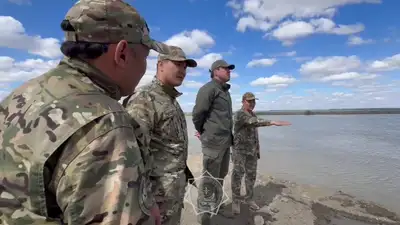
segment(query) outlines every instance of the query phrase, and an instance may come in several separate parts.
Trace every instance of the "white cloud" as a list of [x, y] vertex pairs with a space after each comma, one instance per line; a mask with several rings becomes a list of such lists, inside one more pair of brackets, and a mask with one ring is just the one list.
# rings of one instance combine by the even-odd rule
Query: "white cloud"
[[238, 78], [239, 76], [239, 74], [235, 72], [231, 72], [231, 78]]
[[373, 3], [381, 3], [381, 0], [244, 0], [240, 2], [233, 0], [227, 5], [233, 9], [236, 14], [243, 16], [251, 15], [257, 19], [276, 23], [290, 17], [299, 19], [319, 17], [327, 17], [331, 18], [337, 11], [338, 8], [350, 4]]
[[287, 22], [283, 23], [276, 29], [272, 32], [272, 36], [282, 41], [286, 45], [292, 45], [295, 39], [308, 36], [314, 33], [314, 27], [309, 23], [302, 21], [296, 21], [294, 22]]
[[374, 71], [391, 71], [400, 69], [400, 54], [397, 54], [390, 57], [388, 57], [382, 60], [377, 60], [372, 62], [369, 66], [369, 70]]
[[278, 28], [272, 31], [271, 34], [267, 34], [266, 36], [273, 35], [271, 36], [283, 42], [284, 45], [293, 45], [296, 39], [303, 38], [309, 36], [313, 34], [322, 33], [340, 35], [346, 35], [355, 34], [360, 32], [364, 30], [364, 25], [360, 24], [346, 25], [336, 25], [332, 20], [325, 18], [320, 18], [318, 19], [313, 19], [309, 22], [301, 21], [287, 21], [280, 24]]
[[327, 82], [335, 81], [352, 80], [365, 80], [374, 79], [378, 77], [378, 75], [376, 74], [363, 74], [356, 72], [344, 72], [346, 73], [335, 74], [326, 76], [321, 78], [320, 81]]
[[204, 48], [209, 48], [214, 46], [215, 45], [215, 41], [207, 32], [202, 30], [195, 29], [191, 31], [184, 31], [180, 33], [174, 35], [164, 42], [169, 45], [179, 46], [180, 47], [184, 50], [187, 55], [193, 55], [200, 54], [204, 53]]
[[266, 67], [274, 65], [277, 61], [277, 59], [273, 58], [264, 58], [262, 59], [255, 59], [249, 62], [246, 67], [250, 68], [255, 67]]
[[398, 54], [387, 58], [370, 62], [365, 61], [363, 62], [356, 56], [340, 56], [322, 57], [318, 57], [301, 65], [299, 71], [306, 79], [314, 81], [326, 82], [330, 82], [333, 86], [354, 87], [361, 84], [364, 84], [382, 76], [373, 72], [380, 72], [391, 71], [400, 69], [400, 54]]
[[158, 57], [159, 53], [153, 50], [150, 50], [149, 55], [149, 57]]
[[240, 32], [245, 32], [247, 28], [264, 32], [268, 31], [274, 27], [279, 26], [269, 35], [281, 41], [287, 46], [292, 45], [296, 39], [318, 33], [323, 33], [341, 35], [347, 35], [359, 33], [364, 30], [364, 26], [358, 23], [351, 25], [337, 25], [331, 20], [341, 6], [353, 4], [359, 4], [363, 3], [378, 4], [382, 2], [381, 0], [245, 0], [241, 1], [235, 0], [230, 0], [226, 5], [233, 9], [234, 16], [238, 18], [237, 29]]
[[203, 83], [195, 81], [189, 80], [185, 80], [182, 85], [185, 87], [190, 88], [200, 88], [203, 84]]
[[320, 78], [329, 75], [348, 72], [354, 70], [361, 68], [362, 63], [360, 59], [354, 55], [352, 56], [340, 56], [322, 57], [318, 57], [312, 60], [301, 65], [300, 70], [299, 70], [301, 74], [311, 77], [315, 77]]
[[293, 76], [289, 75], [273, 75], [270, 77], [262, 77], [258, 78], [250, 83], [251, 86], [266, 86], [269, 88], [279, 88], [286, 87], [295, 82], [296, 82], [296, 80]]
[[371, 39], [364, 39], [358, 36], [350, 36], [348, 39], [347, 44], [351, 46], [359, 45], [370, 44], [375, 42]]
[[215, 61], [223, 58], [222, 54], [216, 53], [209, 53], [196, 60], [198, 64], [198, 68], [206, 69], [210, 69], [211, 66], [214, 61], [215, 63]]
[[284, 53], [282, 54], [285, 56], [291, 57], [296, 55], [298, 53], [296, 51], [293, 51]]
[[234, 10], [233, 12], [235, 17], [239, 17], [240, 15], [240, 11], [242, 7], [241, 4], [233, 0], [229, 1], [226, 3], [226, 7], [227, 6], [233, 9]]
[[247, 29], [260, 30], [265, 32], [269, 30], [273, 25], [273, 24], [261, 20], [257, 20], [252, 16], [246, 16], [248, 17], [244, 17], [240, 18], [237, 24], [237, 28], [236, 26], [237, 31], [241, 32], [245, 32]]
[[60, 50], [60, 43], [58, 39], [54, 38], [43, 38], [39, 35], [33, 36], [30, 35], [25, 32], [25, 29], [22, 23], [12, 17], [8, 16], [0, 16], [0, 47], [12, 48], [17, 49], [28, 51], [29, 53], [49, 58], [59, 58], [62, 54]]
[[28, 80], [42, 74], [42, 73], [46, 72], [57, 65], [59, 61], [57, 60], [48, 60], [48, 61], [41, 59], [28, 59], [23, 61], [17, 62], [13, 58], [5, 56], [0, 56], [0, 82], [19, 82]]
[[317, 19], [314, 19], [309, 22], [313, 24], [316, 32], [340, 35], [349, 35], [361, 32], [365, 29], [364, 25], [359, 23], [351, 25], [340, 25], [334, 24], [336, 23], [331, 20], [326, 18], [321, 18]]

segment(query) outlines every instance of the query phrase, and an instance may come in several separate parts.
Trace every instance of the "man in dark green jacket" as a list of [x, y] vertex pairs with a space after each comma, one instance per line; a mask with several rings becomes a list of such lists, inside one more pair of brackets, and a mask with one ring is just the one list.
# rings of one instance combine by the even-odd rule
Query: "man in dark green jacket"
[[[201, 212], [210, 212], [208, 213], [203, 213], [200, 219], [208, 222], [210, 213], [215, 214], [219, 207], [219, 212], [227, 216], [231, 216], [230, 211], [224, 211], [221, 204], [222, 202], [223, 179], [228, 173], [230, 157], [230, 148], [233, 143], [233, 139], [232, 130], [233, 126], [232, 105], [231, 97], [229, 91], [230, 85], [226, 83], [230, 80], [230, 71], [234, 69], [236, 65], [230, 64], [223, 60], [217, 60], [212, 65], [210, 71], [212, 80], [200, 88], [197, 95], [195, 105], [192, 113], [194, 126], [197, 131], [197, 135], [201, 141], [202, 145], [203, 159], [203, 174], [206, 176], [211, 176], [218, 179], [220, 185], [216, 185], [215, 179], [202, 179], [199, 188], [198, 207]], [[205, 192], [204, 189], [209, 189], [213, 189], [213, 194], [206, 196], [213, 196], [212, 200], [204, 196]], [[202, 224], [207, 224], [207, 222], [203, 222]]]

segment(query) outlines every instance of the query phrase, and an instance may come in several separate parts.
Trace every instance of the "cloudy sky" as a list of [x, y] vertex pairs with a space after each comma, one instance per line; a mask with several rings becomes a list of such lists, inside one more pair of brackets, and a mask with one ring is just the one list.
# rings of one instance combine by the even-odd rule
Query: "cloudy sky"
[[[237, 0], [233, 1], [215, 0], [134, 0], [128, 2], [138, 9], [148, 22], [153, 37], [167, 43], [182, 47], [188, 55], [198, 60], [199, 68], [189, 70], [184, 83], [179, 89], [185, 94], [178, 99], [185, 111], [191, 111], [198, 88], [209, 80], [208, 68], [214, 60], [222, 58], [236, 65], [231, 82], [231, 92], [235, 110], [239, 107], [241, 95], [248, 91], [254, 92], [259, 98], [257, 110], [276, 109], [335, 108], [364, 107], [400, 107], [400, 24], [398, 18], [399, 0]], [[4, 97], [14, 88], [26, 80], [36, 76], [55, 66], [62, 57], [59, 48], [64, 37], [59, 24], [74, 1], [26, 0], [0, 0], [0, 98]], [[155, 74], [155, 56], [153, 52], [148, 60], [148, 70], [140, 84], [148, 83]]]

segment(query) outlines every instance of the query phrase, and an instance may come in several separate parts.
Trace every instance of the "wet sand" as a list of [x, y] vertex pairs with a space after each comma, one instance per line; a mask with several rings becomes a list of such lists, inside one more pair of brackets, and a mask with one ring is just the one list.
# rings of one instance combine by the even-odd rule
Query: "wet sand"
[[[220, 215], [213, 216], [211, 224], [216, 225], [306, 225], [367, 225], [371, 224], [394, 225], [400, 225], [400, 216], [384, 207], [372, 202], [365, 201], [358, 199], [351, 195], [338, 191], [333, 191], [319, 188], [314, 186], [299, 184], [285, 180], [283, 180], [262, 174], [258, 174], [254, 194], [255, 200], [260, 207], [259, 211], [252, 211], [244, 204], [241, 205], [241, 214], [233, 218], [227, 218]], [[185, 206], [182, 218], [181, 225], [193, 225], [198, 224], [196, 213], [191, 203], [185, 202]], [[201, 175], [201, 155], [190, 155], [188, 161], [188, 165], [192, 171], [195, 177]], [[230, 178], [232, 166], [230, 164], [230, 171], [224, 182], [224, 189], [229, 199], [225, 206], [231, 209], [231, 201]], [[195, 202], [197, 198], [197, 188], [190, 185], [187, 189], [187, 196], [186, 200]], [[242, 194], [244, 188], [242, 184]]]

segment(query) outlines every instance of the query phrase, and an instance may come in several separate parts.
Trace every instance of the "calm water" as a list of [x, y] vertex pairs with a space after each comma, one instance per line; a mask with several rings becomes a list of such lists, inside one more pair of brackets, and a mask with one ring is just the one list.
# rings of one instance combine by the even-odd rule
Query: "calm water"
[[[347, 115], [345, 116], [262, 116], [266, 119], [291, 121], [292, 127], [271, 127], [259, 128], [262, 163], [258, 163], [260, 170], [269, 174], [301, 183], [312, 184], [341, 190], [355, 195], [367, 200], [372, 200], [389, 207], [396, 212], [400, 212], [400, 115]], [[189, 152], [194, 153], [201, 152], [199, 140], [194, 135], [194, 128], [190, 117], [187, 117], [190, 146]]]

